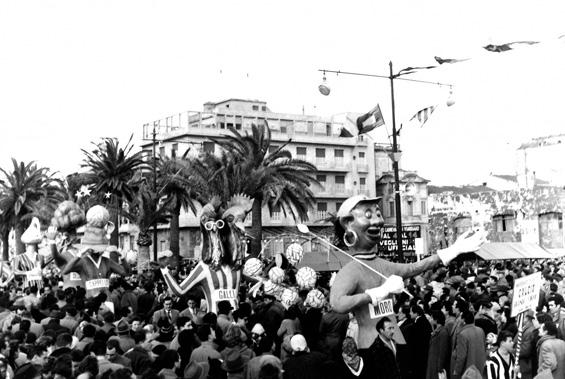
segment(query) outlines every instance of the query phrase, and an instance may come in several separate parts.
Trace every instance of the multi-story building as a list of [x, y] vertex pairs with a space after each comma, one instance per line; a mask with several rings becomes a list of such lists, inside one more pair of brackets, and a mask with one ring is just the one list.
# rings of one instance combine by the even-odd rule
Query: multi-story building
[[524, 188], [531, 189], [538, 184], [539, 178], [553, 186], [565, 186], [565, 165], [563, 158], [565, 151], [565, 134], [547, 136], [535, 138], [522, 144], [516, 151], [517, 175], [517, 180], [520, 188]]
[[[205, 103], [203, 111], [188, 111], [144, 125], [144, 141], [142, 148], [148, 158], [152, 158], [153, 142], [149, 141], [155, 132], [155, 150], [158, 155], [182, 154], [188, 147], [193, 155], [202, 151], [219, 152], [217, 147], [209, 138], [229, 134], [228, 128], [232, 127], [244, 134], [251, 130], [251, 126], [267, 123], [271, 131], [272, 149], [287, 143], [286, 149], [292, 153], [293, 157], [311, 162], [319, 169], [315, 176], [322, 186], [312, 188], [317, 200], [315, 207], [310, 210], [307, 224], [313, 232], [329, 235], [332, 229], [330, 224], [322, 220], [335, 213], [345, 199], [356, 194], [376, 195], [376, 178], [392, 168], [389, 157], [390, 145], [376, 143], [365, 136], [357, 136], [355, 121], [357, 114], [343, 114], [327, 117], [272, 112], [264, 101], [235, 99], [231, 99], [215, 103]], [[271, 215], [265, 207], [263, 211], [263, 238], [266, 252], [281, 251], [294, 240], [299, 238], [293, 219], [276, 210]], [[197, 218], [191, 213], [183, 213], [180, 218], [181, 236], [181, 256], [199, 257], [200, 236]], [[305, 251], [326, 251], [323, 245], [316, 245], [315, 241], [302, 241]], [[159, 250], [168, 248], [168, 231], [164, 229], [159, 231]], [[250, 227], [250, 216], [247, 221]]]

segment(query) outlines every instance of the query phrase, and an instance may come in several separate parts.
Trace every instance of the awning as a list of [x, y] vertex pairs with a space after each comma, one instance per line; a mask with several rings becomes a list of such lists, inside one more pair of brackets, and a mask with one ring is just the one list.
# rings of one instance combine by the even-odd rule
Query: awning
[[535, 243], [515, 242], [501, 242], [497, 243], [485, 243], [475, 254], [485, 260], [498, 260], [521, 259], [550, 259], [555, 258], [555, 255], [549, 252]]
[[331, 251], [330, 250], [329, 254], [325, 252], [316, 252], [304, 253], [302, 260], [296, 265], [298, 269], [299, 268], [307, 266], [313, 269], [318, 272], [333, 271], [338, 271], [344, 266], [351, 261], [351, 258], [347, 257], [343, 254], [339, 252]]

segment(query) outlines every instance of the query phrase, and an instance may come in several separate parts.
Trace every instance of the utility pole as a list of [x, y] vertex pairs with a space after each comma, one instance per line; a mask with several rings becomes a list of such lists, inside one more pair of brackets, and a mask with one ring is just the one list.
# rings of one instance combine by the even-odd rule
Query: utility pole
[[396, 230], [397, 252], [397, 258], [399, 262], [404, 262], [403, 248], [402, 243], [402, 222], [400, 189], [399, 168], [399, 159], [400, 155], [398, 151], [397, 138], [397, 133], [395, 115], [394, 81], [395, 77], [393, 73], [393, 65], [391, 60], [389, 63], [389, 74], [391, 93], [392, 119], [392, 124], [393, 144], [392, 149], [394, 177], [395, 181], [394, 185], [395, 191], [395, 208]]
[[[152, 160], [153, 180], [153, 190], [155, 198], [154, 211], [156, 211], [157, 205], [156, 199], [157, 189], [157, 168], [156, 145], [156, 124], [153, 122], [152, 138], [153, 162]], [[156, 219], [153, 224], [153, 249], [154, 261], [157, 261], [157, 224]]]

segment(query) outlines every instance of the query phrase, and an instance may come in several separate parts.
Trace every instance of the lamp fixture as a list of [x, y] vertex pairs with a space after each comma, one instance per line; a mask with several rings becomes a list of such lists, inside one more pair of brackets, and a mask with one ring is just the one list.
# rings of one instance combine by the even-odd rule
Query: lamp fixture
[[318, 87], [319, 91], [322, 95], [327, 96], [330, 94], [331, 90], [326, 81], [326, 74], [324, 70], [323, 75], [323, 81]]

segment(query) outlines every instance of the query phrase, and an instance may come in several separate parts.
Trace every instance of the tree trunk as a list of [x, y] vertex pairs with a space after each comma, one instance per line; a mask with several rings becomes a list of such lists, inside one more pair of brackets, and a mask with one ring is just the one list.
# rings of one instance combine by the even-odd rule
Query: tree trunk
[[139, 249], [137, 260], [137, 269], [139, 275], [145, 270], [149, 269], [150, 255], [151, 238], [147, 231], [140, 231], [138, 237], [137, 242]]
[[24, 226], [21, 221], [16, 223], [15, 228], [15, 238], [16, 250], [16, 254], [21, 254], [25, 252], [25, 246], [21, 240], [21, 237], [24, 231]]
[[258, 196], [254, 198], [252, 208], [252, 217], [251, 236], [253, 237], [250, 242], [250, 255], [253, 257], [257, 257], [261, 251], [262, 247], [262, 196]]
[[1, 237], [2, 243], [2, 260], [4, 261], [8, 261], [9, 259], [9, 237], [10, 229], [6, 228], [7, 230], [3, 232]]
[[178, 202], [175, 205], [170, 222], [170, 249], [175, 257], [179, 258], [180, 254], [180, 245], [179, 247], [180, 233], [179, 220], [181, 208], [180, 202]]
[[110, 245], [114, 246], [119, 247], [119, 218], [120, 210], [122, 205], [122, 201], [121, 198], [116, 198], [116, 203], [117, 203], [115, 208], [111, 213], [110, 211], [111, 216], [111, 220], [115, 227], [111, 234], [110, 241]]

